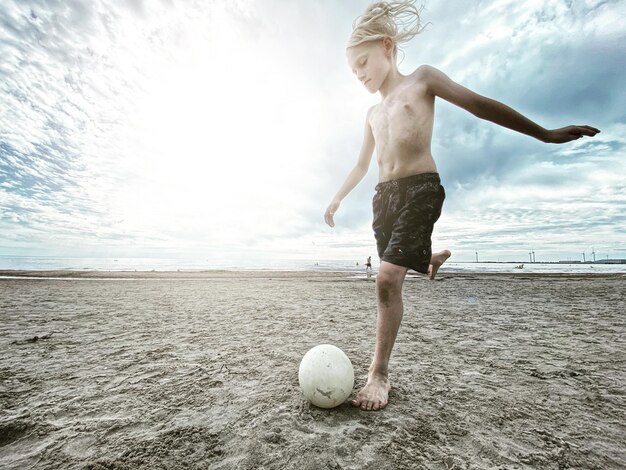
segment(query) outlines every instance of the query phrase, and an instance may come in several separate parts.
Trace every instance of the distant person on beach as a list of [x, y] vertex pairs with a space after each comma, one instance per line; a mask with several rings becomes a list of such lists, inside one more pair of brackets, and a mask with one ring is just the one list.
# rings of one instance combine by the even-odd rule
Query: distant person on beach
[[371, 256], [368, 256], [368, 257], [365, 264], [366, 268], [366, 273], [368, 276], [369, 277], [371, 276], [372, 268], [371, 260]]
[[564, 143], [586, 136], [594, 136], [599, 130], [589, 126], [569, 126], [552, 130], [545, 129], [504, 104], [477, 94], [453, 81], [433, 66], [422, 65], [409, 75], [400, 74], [396, 61], [398, 45], [409, 41], [422, 30], [419, 12], [413, 1], [372, 3], [353, 24], [353, 30], [346, 48], [348, 66], [370, 94], [380, 92], [381, 101], [367, 111], [362, 146], [356, 163], [326, 210], [325, 222], [334, 228], [334, 216], [342, 201], [366, 175], [375, 148], [379, 170], [378, 182], [373, 200], [373, 229], [381, 261], [376, 280], [378, 307], [376, 345], [366, 384], [351, 403], [365, 410], [377, 410], [387, 406], [390, 387], [388, 364], [403, 314], [402, 287], [408, 268], [434, 279], [438, 270], [451, 254], [447, 249], [434, 254], [431, 250], [431, 237], [434, 225], [440, 215], [445, 195], [431, 151], [435, 98], [439, 97], [468, 111], [478, 117], [549, 143]]

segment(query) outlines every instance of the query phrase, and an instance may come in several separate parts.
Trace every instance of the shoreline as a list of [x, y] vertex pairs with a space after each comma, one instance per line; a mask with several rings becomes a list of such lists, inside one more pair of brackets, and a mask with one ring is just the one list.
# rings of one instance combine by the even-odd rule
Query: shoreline
[[[368, 279], [363, 271], [322, 271], [226, 270], [222, 269], [208, 270], [179, 270], [175, 271], [163, 270], [125, 270], [115, 271], [93, 270], [53, 270], [0, 270], [0, 279], [8, 280], [13, 279], [111, 279], [174, 279], [178, 280], [244, 278], [330, 279], [334, 278], [351, 279]], [[626, 272], [608, 273], [561, 273], [513, 272], [467, 272], [439, 271], [436, 281], [452, 278], [531, 278], [603, 279], [626, 278]], [[427, 279], [426, 275], [421, 274], [410, 271], [406, 279]], [[376, 272], [372, 274], [371, 280], [375, 279]]]

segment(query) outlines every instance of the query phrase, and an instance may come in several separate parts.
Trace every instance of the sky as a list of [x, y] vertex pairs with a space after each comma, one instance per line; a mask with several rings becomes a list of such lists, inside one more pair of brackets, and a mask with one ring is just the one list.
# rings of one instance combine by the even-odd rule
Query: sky
[[[84, 257], [196, 257], [210, 260], [281, 259], [363, 259], [377, 255], [371, 227], [371, 201], [378, 174], [374, 157], [367, 176], [341, 204], [333, 230], [323, 223], [323, 212], [357, 160], [366, 112], [381, 96], [368, 94], [346, 65], [345, 47], [354, 19], [365, 10], [368, 1], [302, 0], [116, 0], [1, 0], [0, 27], [0, 255]], [[599, 135], [562, 145], [547, 144], [480, 119], [437, 98], [432, 151], [447, 194], [444, 209], [433, 234], [433, 250], [451, 249], [455, 261], [489, 260], [527, 260], [532, 249], [538, 262], [590, 258], [626, 258], [626, 4], [626, 0], [501, 0], [447, 1], [425, 0], [422, 15], [426, 29], [399, 52], [400, 73], [408, 74], [423, 63], [437, 67], [458, 83], [508, 105], [548, 129], [583, 123], [602, 129]]]

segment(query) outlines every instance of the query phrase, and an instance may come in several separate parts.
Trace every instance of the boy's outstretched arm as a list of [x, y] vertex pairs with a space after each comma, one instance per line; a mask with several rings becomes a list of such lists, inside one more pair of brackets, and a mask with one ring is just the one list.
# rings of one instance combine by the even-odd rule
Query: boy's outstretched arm
[[371, 128], [369, 124], [370, 109], [367, 114], [364, 132], [364, 137], [357, 163], [348, 175], [345, 181], [329, 205], [324, 216], [324, 220], [330, 227], [334, 227], [334, 214], [338, 209], [341, 202], [364, 177], [367, 173], [373, 152], [375, 143]]
[[470, 112], [479, 118], [488, 120], [497, 124], [530, 136], [547, 143], [565, 143], [586, 136], [592, 137], [601, 130], [585, 125], [580, 126], [572, 125], [557, 129], [548, 130], [540, 126], [511, 108], [497, 101], [480, 95], [454, 82], [442, 72], [433, 67], [424, 65], [418, 68], [417, 73], [421, 74], [430, 93], [454, 104]]

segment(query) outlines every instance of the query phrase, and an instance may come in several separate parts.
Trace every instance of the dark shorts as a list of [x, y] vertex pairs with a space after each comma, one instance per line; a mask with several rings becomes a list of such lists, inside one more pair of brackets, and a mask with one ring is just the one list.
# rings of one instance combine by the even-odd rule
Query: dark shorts
[[380, 259], [384, 261], [409, 268], [421, 273], [427, 273], [432, 253], [431, 236], [435, 222], [439, 219], [445, 195], [438, 173], [424, 173], [381, 183], [376, 186], [376, 193], [373, 199], [373, 227]]

